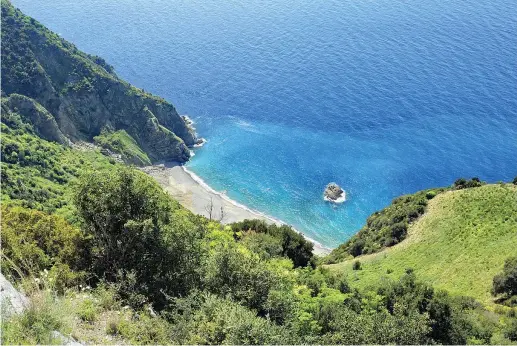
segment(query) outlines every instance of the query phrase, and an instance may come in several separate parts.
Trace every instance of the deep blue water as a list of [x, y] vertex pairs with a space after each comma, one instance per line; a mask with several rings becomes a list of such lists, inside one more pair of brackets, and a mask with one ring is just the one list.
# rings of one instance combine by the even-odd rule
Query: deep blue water
[[[220, 1], [96, 0], [13, 0], [14, 4], [87, 52], [100, 55], [113, 65], [121, 77], [174, 103], [181, 114], [189, 114], [197, 123], [198, 132], [209, 141], [187, 166], [217, 190], [226, 190], [231, 198], [290, 223], [311, 237], [329, 246], [336, 246], [360, 228], [369, 214], [385, 206], [396, 196], [426, 188], [451, 184], [458, 177], [477, 176], [490, 182], [509, 180], [517, 174], [517, 2], [513, 0], [411, 0]], [[338, 182], [348, 192], [349, 200], [337, 208], [322, 200], [323, 187], [330, 181]]]

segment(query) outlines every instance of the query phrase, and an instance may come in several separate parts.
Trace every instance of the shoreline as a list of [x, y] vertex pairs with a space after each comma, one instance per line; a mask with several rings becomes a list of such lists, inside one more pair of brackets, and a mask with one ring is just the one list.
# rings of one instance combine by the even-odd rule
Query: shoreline
[[[176, 162], [164, 162], [157, 165], [142, 167], [141, 170], [151, 176], [183, 206], [194, 213], [208, 217], [212, 214], [212, 218], [219, 221], [224, 224], [242, 221], [246, 219], [259, 219], [271, 224], [283, 225], [287, 225], [287, 223], [256, 210], [254, 210], [230, 198], [223, 192], [218, 192], [208, 185], [204, 180], [188, 169], [183, 165]], [[331, 249], [312, 239], [295, 229], [299, 233], [306, 239], [315, 245], [313, 252], [317, 255], [324, 255], [330, 253]]]

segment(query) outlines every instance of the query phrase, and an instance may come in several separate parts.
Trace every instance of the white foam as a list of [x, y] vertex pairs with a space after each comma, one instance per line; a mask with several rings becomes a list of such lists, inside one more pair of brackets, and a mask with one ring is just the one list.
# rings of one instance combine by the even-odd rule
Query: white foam
[[202, 147], [206, 142], [207, 144], [207, 140], [204, 138], [198, 138], [202, 141], [199, 143], [197, 143], [193, 145], [194, 148], [198, 148]]
[[233, 119], [236, 119], [235, 124], [245, 131], [258, 134], [265, 134], [257, 128], [253, 123], [248, 122], [241, 119], [235, 118]]
[[196, 124], [195, 123], [193, 119], [192, 119], [187, 115], [181, 115], [181, 116], [188, 125]]
[[[211, 187], [201, 178], [191, 171], [187, 169], [183, 164], [181, 168], [197, 183], [207, 191], [218, 196], [228, 202], [238, 207], [258, 216], [268, 220], [273, 223], [280, 225], [288, 225], [287, 223], [281, 220], [265, 214], [259, 211], [250, 208], [240, 203], [229, 198], [226, 194], [219, 192], [215, 190]], [[291, 226], [297, 233], [301, 234], [304, 238], [313, 243], [317, 247], [325, 250], [330, 252], [332, 249], [322, 245], [321, 243], [311, 238], [300, 232]]]
[[347, 193], [343, 192], [343, 195], [340, 197], [334, 200], [335, 199], [331, 199], [326, 196], [324, 196], [324, 200], [329, 202], [339, 204], [344, 202], [348, 199], [346, 199], [346, 194]]

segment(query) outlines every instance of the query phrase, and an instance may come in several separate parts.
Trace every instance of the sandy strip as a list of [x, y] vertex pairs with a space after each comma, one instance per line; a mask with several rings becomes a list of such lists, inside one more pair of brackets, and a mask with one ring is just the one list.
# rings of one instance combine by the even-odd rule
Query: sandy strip
[[[242, 221], [246, 219], [258, 219], [263, 220], [269, 223], [283, 224], [283, 222], [251, 209], [232, 200], [222, 193], [216, 191], [211, 188], [200, 178], [178, 163], [170, 162], [158, 165], [143, 167], [141, 170], [153, 177], [154, 179], [182, 205], [194, 213], [209, 217], [210, 209], [212, 210], [212, 219], [220, 220], [224, 224]], [[309, 238], [305, 237], [314, 244], [314, 253], [320, 255], [327, 254], [332, 250]], [[223, 212], [221, 216], [221, 209]]]

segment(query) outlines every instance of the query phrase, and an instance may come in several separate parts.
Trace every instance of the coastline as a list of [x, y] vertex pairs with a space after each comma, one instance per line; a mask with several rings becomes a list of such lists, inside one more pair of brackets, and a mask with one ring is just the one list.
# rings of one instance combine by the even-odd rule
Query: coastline
[[[252, 209], [229, 198], [226, 194], [216, 191], [208, 185], [199, 177], [184, 166], [176, 162], [164, 162], [157, 165], [142, 167], [141, 170], [151, 176], [184, 207], [194, 213], [208, 217], [211, 209], [213, 219], [220, 220], [224, 224], [242, 221], [246, 219], [259, 219], [269, 223], [280, 225], [287, 223]], [[331, 249], [310, 238], [299, 232], [309, 241], [314, 244], [314, 253], [318, 255], [324, 255], [330, 253]], [[221, 217], [221, 210], [224, 211]]]

